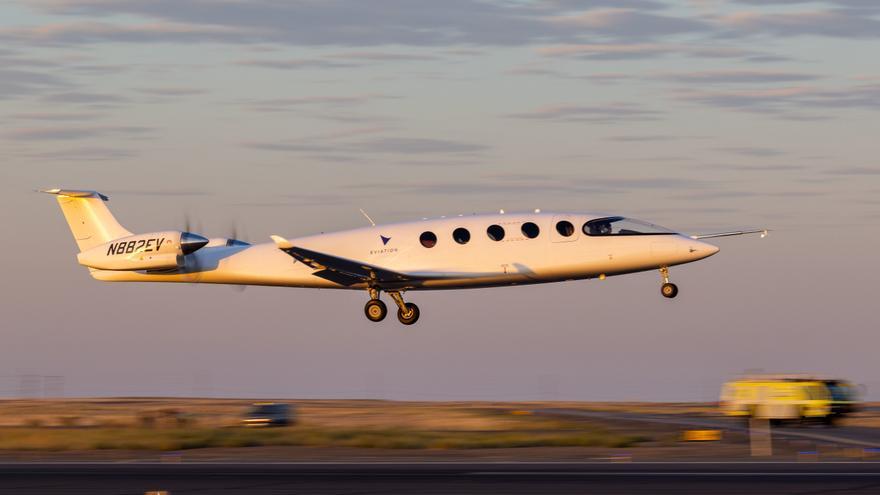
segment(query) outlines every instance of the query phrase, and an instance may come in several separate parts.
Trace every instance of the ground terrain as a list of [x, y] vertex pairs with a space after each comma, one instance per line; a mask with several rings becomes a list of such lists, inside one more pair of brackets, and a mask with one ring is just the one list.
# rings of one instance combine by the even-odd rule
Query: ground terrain
[[[593, 461], [747, 459], [750, 451], [747, 432], [740, 427], [722, 428], [722, 440], [706, 442], [683, 442], [682, 433], [689, 429], [701, 429], [699, 422], [718, 417], [715, 403], [460, 402], [408, 402], [365, 400], [282, 400], [296, 405], [297, 423], [293, 427], [250, 429], [239, 427], [241, 417], [254, 399], [150, 398], [97, 398], [93, 399], [0, 399], [0, 461], [147, 461], [174, 462], [346, 461]], [[826, 440], [836, 430], [805, 425], [795, 429], [820, 438], [781, 438], [774, 441], [774, 459], [863, 459], [874, 455], [873, 451]], [[872, 406], [844, 421], [843, 429], [856, 427], [854, 431], [873, 431], [880, 423], [880, 414]], [[657, 417], [698, 422], [694, 425], [632, 420]]]

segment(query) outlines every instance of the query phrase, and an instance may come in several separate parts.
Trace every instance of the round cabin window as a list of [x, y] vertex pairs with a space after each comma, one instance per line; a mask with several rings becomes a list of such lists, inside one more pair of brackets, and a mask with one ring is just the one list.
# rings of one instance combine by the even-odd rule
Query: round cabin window
[[523, 234], [528, 238], [533, 239], [539, 235], [540, 231], [539, 227], [535, 223], [531, 222], [527, 222], [522, 225], [521, 230]]
[[556, 228], [557, 232], [564, 237], [571, 237], [574, 233], [574, 227], [572, 223], [568, 221], [563, 220], [556, 223]]
[[464, 228], [456, 228], [453, 232], [453, 238], [457, 243], [461, 244], [465, 244], [469, 241], [471, 236], [468, 230]]
[[427, 231], [422, 233], [419, 239], [422, 246], [426, 248], [431, 248], [435, 246], [437, 242], [437, 236], [433, 232]]
[[505, 232], [502, 226], [496, 225], [492, 225], [487, 228], [487, 234], [489, 238], [495, 241], [500, 241], [504, 239]]

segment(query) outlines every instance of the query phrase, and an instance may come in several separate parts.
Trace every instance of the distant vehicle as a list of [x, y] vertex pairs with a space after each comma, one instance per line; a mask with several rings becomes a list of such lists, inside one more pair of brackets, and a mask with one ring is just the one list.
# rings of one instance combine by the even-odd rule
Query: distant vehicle
[[404, 302], [405, 291], [491, 287], [597, 278], [654, 270], [660, 271], [662, 296], [674, 299], [679, 288], [670, 281], [669, 267], [705, 259], [720, 250], [702, 240], [754, 233], [767, 234], [766, 229], [695, 235], [687, 235], [632, 218], [571, 212], [510, 214], [470, 215], [377, 226], [356, 229], [289, 239], [272, 234], [270, 242], [254, 245], [234, 238], [207, 238], [186, 229], [134, 234], [118, 223], [106, 205], [107, 197], [95, 191], [56, 189], [42, 191], [55, 195], [79, 248], [78, 263], [87, 267], [92, 278], [107, 281], [206, 283], [362, 290], [370, 297], [364, 309], [367, 319], [376, 323], [386, 317], [388, 310], [379, 293], [384, 291], [396, 304], [398, 321], [408, 326], [419, 320], [420, 310], [413, 302]]
[[725, 415], [735, 417], [768, 419], [775, 424], [790, 421], [819, 421], [829, 425], [833, 419], [833, 402], [832, 395], [825, 383], [819, 380], [774, 378], [737, 379], [725, 384], [722, 390], [720, 406]]
[[293, 410], [289, 404], [281, 403], [255, 403], [242, 420], [243, 426], [252, 427], [285, 426], [292, 425], [295, 421]]

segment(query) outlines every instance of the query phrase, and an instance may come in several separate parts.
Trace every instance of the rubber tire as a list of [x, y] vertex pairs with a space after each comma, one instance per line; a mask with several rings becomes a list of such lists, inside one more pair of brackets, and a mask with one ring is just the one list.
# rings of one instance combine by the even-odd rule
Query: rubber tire
[[678, 288], [675, 284], [671, 283], [664, 283], [661, 287], [661, 293], [664, 297], [669, 298], [675, 298], [678, 293]]
[[[384, 302], [378, 299], [372, 299], [366, 303], [364, 310], [366, 317], [371, 321], [376, 322], [380, 322], [386, 317], [388, 312], [387, 307]], [[378, 310], [378, 314], [371, 314], [371, 310]]]
[[398, 312], [398, 319], [402, 324], [407, 325], [411, 325], [417, 322], [419, 318], [420, 314], [419, 308], [413, 303], [405, 303], [405, 307], [413, 312], [409, 318], [405, 318], [403, 312], [399, 307]]

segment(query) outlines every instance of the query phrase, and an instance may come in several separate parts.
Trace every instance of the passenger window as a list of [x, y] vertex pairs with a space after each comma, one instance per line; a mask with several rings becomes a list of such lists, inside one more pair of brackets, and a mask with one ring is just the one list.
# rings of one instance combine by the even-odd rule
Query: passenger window
[[462, 244], [466, 244], [470, 239], [470, 234], [468, 230], [464, 228], [456, 228], [453, 232], [453, 238], [457, 243]]
[[504, 239], [505, 233], [504, 229], [498, 225], [492, 225], [487, 228], [487, 234], [489, 238], [495, 241], [500, 241]]
[[437, 242], [437, 236], [433, 232], [427, 231], [422, 233], [419, 239], [421, 244], [426, 248], [431, 248], [435, 246]]
[[524, 235], [529, 238], [532, 239], [536, 238], [539, 235], [540, 231], [539, 227], [533, 222], [527, 222], [522, 225], [521, 230]]
[[557, 222], [556, 227], [557, 232], [564, 237], [568, 237], [574, 235], [574, 227], [572, 223], [564, 220]]

